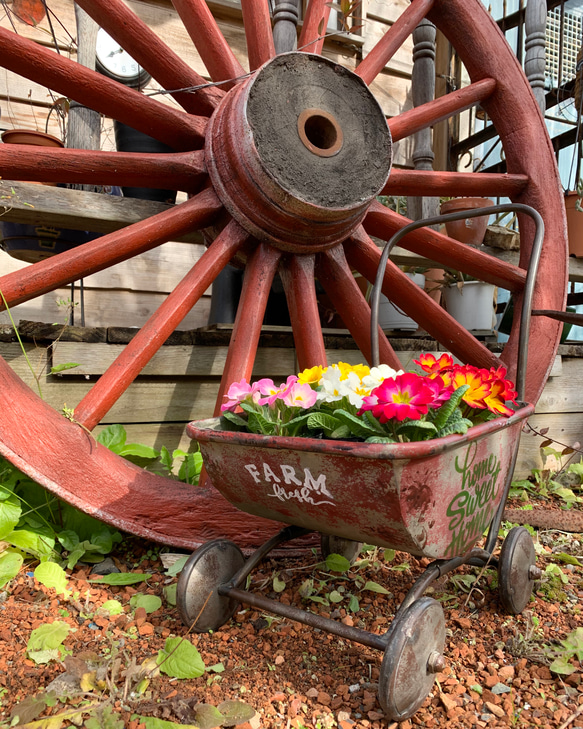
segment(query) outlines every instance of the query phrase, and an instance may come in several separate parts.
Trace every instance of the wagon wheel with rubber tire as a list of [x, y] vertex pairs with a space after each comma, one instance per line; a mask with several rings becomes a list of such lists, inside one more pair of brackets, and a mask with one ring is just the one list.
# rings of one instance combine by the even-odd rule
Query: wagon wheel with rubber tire
[[[95, 443], [88, 433], [99, 423], [224, 267], [233, 260], [245, 265], [244, 283], [216, 407], [229, 383], [250, 377], [271, 281], [279, 272], [285, 288], [300, 368], [326, 362], [314, 283], [317, 276], [367, 360], [370, 356], [370, 310], [352, 274], [353, 269], [373, 281], [380, 253], [371, 236], [386, 240], [408, 221], [375, 200], [378, 194], [446, 196], [471, 195], [502, 196], [531, 205], [543, 215], [546, 235], [533, 307], [562, 310], [566, 292], [566, 248], [563, 203], [552, 147], [522, 69], [494, 22], [478, 0], [413, 0], [353, 72], [323, 58], [319, 28], [330, 10], [326, 0], [310, 0], [298, 42], [299, 51], [276, 55], [267, 0], [241, 0], [251, 75], [247, 75], [231, 51], [203, 0], [173, 0], [213, 82], [228, 82], [210, 87], [120, 0], [81, 0], [80, 5], [146, 69], [163, 88], [171, 90], [181, 109], [158, 102], [4, 29], [0, 30], [0, 65], [170, 145], [176, 153], [135, 157], [130, 154], [66, 149], [53, 151], [0, 145], [0, 171], [4, 179], [152, 187], [188, 191], [190, 199], [164, 212], [0, 279], [0, 288], [9, 307], [25, 302], [193, 231], [204, 231], [210, 243], [206, 252], [75, 408], [73, 423], [42, 402], [2, 359], [0, 363], [0, 453], [52, 492], [100, 518], [132, 533], [190, 549], [213, 537], [231, 537], [244, 547], [256, 547], [279, 528], [273, 523], [236, 512], [210, 484], [198, 489], [177, 487], [175, 482], [141, 470]], [[471, 85], [387, 120], [368, 88], [422, 19], [430, 19], [454, 45], [471, 78]], [[494, 122], [504, 148], [508, 174], [482, 174], [391, 169], [391, 144], [479, 103]], [[402, 244], [410, 250], [511, 291], [520, 300], [534, 233], [530, 221], [522, 220], [520, 264], [511, 265], [428, 229], [410, 234]], [[382, 291], [460, 360], [490, 368], [499, 358], [448, 315], [391, 262], [387, 265]], [[530, 338], [527, 398], [535, 402], [543, 387], [558, 344], [561, 323], [535, 317]], [[500, 356], [513, 376], [518, 344], [517, 321]], [[381, 335], [380, 360], [395, 367], [400, 363], [387, 338]]]
[[183, 623], [197, 632], [215, 631], [230, 619], [237, 609], [238, 601], [218, 594], [217, 588], [222, 584], [229, 582], [243, 565], [245, 559], [240, 549], [233, 542], [217, 539], [202, 545], [189, 557], [180, 573], [176, 594], [176, 604]]
[[404, 721], [415, 713], [430, 692], [436, 675], [445, 668], [443, 653], [445, 642], [445, 619], [441, 605], [434, 598], [422, 597], [414, 602], [405, 610], [395, 618], [390, 628], [380, 672], [378, 693], [380, 703], [390, 721]]
[[535, 581], [541, 577], [541, 571], [536, 565], [536, 555], [532, 538], [527, 529], [518, 525], [510, 530], [503, 542], [498, 562], [498, 588], [500, 600], [507, 611], [511, 614], [520, 614], [530, 601]]

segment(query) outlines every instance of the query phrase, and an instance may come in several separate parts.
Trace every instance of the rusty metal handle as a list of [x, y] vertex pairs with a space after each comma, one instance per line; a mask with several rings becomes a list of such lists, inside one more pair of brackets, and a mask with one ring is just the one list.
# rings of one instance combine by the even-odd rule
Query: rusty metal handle
[[516, 385], [518, 400], [524, 401], [527, 360], [527, 354], [533, 292], [544, 238], [544, 222], [540, 214], [530, 206], [518, 203], [497, 204], [486, 208], [462, 211], [432, 217], [410, 223], [393, 235], [384, 247], [379, 263], [371, 298], [371, 357], [373, 366], [379, 366], [378, 312], [382, 285], [387, 261], [391, 251], [400, 240], [409, 233], [422, 227], [427, 227], [447, 222], [487, 215], [510, 212], [524, 213], [530, 216], [535, 224], [535, 235], [527, 273], [521, 312], [517, 362]]

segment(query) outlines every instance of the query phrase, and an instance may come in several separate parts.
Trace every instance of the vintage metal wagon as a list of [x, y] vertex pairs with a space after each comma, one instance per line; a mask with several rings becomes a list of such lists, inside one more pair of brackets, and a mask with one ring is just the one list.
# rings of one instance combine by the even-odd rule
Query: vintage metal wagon
[[[434, 580], [464, 564], [498, 566], [500, 597], [510, 613], [520, 613], [529, 601], [535, 579], [539, 577], [533, 542], [526, 528], [516, 526], [506, 537], [499, 558], [493, 554], [518, 451], [520, 432], [535, 406], [522, 404], [512, 415], [476, 425], [463, 434], [419, 442], [382, 444], [230, 432], [228, 420], [216, 418], [188, 424], [187, 431], [200, 445], [210, 480], [227, 500], [245, 513], [291, 524], [245, 561], [237, 545], [227, 540], [212, 540], [193, 552], [178, 580], [177, 603], [185, 624], [200, 632], [217, 629], [234, 613], [240, 601], [384, 650], [378, 698], [390, 719], [405, 719], [413, 714], [428, 694], [436, 672], [444, 668], [445, 621], [440, 603], [422, 594]], [[342, 551], [355, 555], [360, 541], [434, 559], [403, 600], [388, 631], [380, 637], [240, 589], [253, 568], [275, 545], [312, 530], [322, 533], [323, 552]], [[533, 216], [537, 230], [523, 299], [517, 391], [523, 397], [532, 292], [543, 239], [543, 221], [532, 208], [514, 204], [488, 207], [490, 213], [516, 211]], [[372, 297], [371, 338], [374, 364], [378, 364], [377, 308], [384, 265], [391, 248], [408, 233], [425, 225], [484, 214], [480, 210], [446, 215], [408, 225], [393, 237], [383, 251]], [[474, 547], [488, 529], [485, 548]]]

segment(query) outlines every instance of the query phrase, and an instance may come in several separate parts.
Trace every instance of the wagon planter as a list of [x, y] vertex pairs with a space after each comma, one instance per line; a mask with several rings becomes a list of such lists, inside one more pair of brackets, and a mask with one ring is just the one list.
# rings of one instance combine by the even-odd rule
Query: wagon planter
[[523, 422], [534, 412], [534, 405], [524, 405], [508, 418], [499, 418], [470, 428], [465, 435], [454, 435], [421, 442], [381, 444], [295, 437], [268, 436], [223, 430], [218, 417], [187, 425], [187, 433], [199, 443], [210, 479], [231, 504], [251, 514], [352, 540], [407, 552], [417, 556], [445, 559], [466, 553], [487, 529], [503, 497], [506, 481], [512, 474], [514, 456]]

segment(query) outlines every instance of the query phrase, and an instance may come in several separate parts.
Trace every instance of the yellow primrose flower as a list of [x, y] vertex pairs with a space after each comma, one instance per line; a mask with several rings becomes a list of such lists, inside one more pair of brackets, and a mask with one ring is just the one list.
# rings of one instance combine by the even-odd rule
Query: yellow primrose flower
[[366, 365], [361, 364], [353, 365], [344, 362], [340, 362], [336, 365], [341, 373], [340, 379], [343, 380], [347, 379], [350, 373], [353, 372], [362, 380], [362, 378], [370, 374], [370, 368]]
[[302, 384], [308, 384], [312, 386], [317, 386], [323, 374], [327, 368], [320, 366], [315, 366], [305, 370], [298, 374], [298, 382]]

